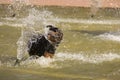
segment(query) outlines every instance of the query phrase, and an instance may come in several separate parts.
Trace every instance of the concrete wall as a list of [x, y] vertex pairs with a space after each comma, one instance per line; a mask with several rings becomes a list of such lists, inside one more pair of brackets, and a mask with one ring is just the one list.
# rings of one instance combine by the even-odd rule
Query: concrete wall
[[[102, 7], [115, 7], [113, 8], [118, 7], [120, 8], [120, 0], [19, 0], [21, 1], [25, 1], [27, 4], [32, 5], [41, 5], [42, 6], [47, 5], [52, 6], [50, 5], [55, 6], [72, 6], [87, 7], [93, 6]], [[15, 1], [15, 0], [0, 0], [0, 4], [10, 4], [13, 2], [11, 1]]]

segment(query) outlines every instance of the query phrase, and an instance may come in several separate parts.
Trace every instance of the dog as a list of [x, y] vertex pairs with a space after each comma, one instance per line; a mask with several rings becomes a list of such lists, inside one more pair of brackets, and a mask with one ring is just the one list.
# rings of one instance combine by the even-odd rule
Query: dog
[[[38, 58], [42, 56], [44, 56], [46, 58], [53, 58], [53, 57], [55, 53], [56, 49], [61, 42], [63, 38], [63, 32], [58, 28], [52, 25], [48, 25], [46, 26], [47, 32], [46, 30], [45, 34], [39, 34], [39, 33], [32, 36], [32, 37], [28, 42], [28, 50], [27, 50], [30, 57], [33, 56], [37, 59]], [[15, 65], [18, 63], [20, 63], [20, 61], [18, 58], [15, 63]]]

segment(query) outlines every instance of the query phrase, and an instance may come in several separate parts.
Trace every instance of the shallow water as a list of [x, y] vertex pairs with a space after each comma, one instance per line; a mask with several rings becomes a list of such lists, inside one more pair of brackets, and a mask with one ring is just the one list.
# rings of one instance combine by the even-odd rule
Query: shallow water
[[[22, 18], [18, 17], [10, 18], [12, 17], [1, 17], [0, 20], [0, 73], [0, 80], [9, 80], [7, 79], [16, 80], [34, 80], [32, 79], [39, 80], [119, 80], [120, 72], [120, 31], [120, 27], [119, 19], [113, 20], [106, 19], [102, 20], [90, 19], [82, 19], [62, 18], [61, 14], [61, 18], [54, 16], [54, 12], [52, 12], [48, 10], [38, 10], [33, 8], [28, 11], [30, 13], [29, 14]], [[64, 34], [64, 38], [62, 42], [59, 46], [53, 59], [47, 59], [43, 57], [41, 57], [37, 59], [32, 59], [28, 58], [28, 55], [26, 55], [24, 60], [20, 63], [20, 66], [13, 66], [14, 63], [17, 55], [17, 44], [16, 44], [18, 40], [21, 36], [21, 32], [22, 31], [24, 26], [24, 35], [26, 36], [22, 36], [26, 41], [26, 37], [29, 37], [28, 32], [34, 28], [35, 31], [42, 33], [44, 32], [44, 27], [40, 27], [48, 24], [52, 24], [57, 26], [62, 29]]]

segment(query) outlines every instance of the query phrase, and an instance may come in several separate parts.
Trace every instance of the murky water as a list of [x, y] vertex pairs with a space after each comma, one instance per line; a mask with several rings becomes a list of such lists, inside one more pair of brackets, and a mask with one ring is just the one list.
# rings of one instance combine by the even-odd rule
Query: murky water
[[[83, 19], [73, 18], [75, 19], [69, 18], [64, 18], [63, 14], [61, 14], [61, 17], [57, 17], [57, 13], [56, 15], [54, 11], [46, 10], [48, 9], [43, 9], [29, 8], [27, 12], [24, 16], [18, 15], [19, 11], [23, 7], [19, 7], [15, 17], [7, 16], [1, 16], [0, 21], [0, 80], [34, 80], [32, 79], [39, 80], [119, 80], [120, 76], [120, 31], [120, 21], [117, 17], [117, 19], [103, 19], [97, 20], [99, 19], [93, 19], [89, 18]], [[48, 24], [50, 24], [55, 25], [62, 29], [64, 33], [64, 39], [58, 48], [56, 53], [53, 59], [47, 59], [43, 57], [41, 57], [37, 59], [29, 59], [26, 51], [26, 47], [27, 41], [30, 37], [33, 34], [37, 32], [42, 33], [44, 33], [44, 26]], [[18, 52], [23, 53], [25, 53], [25, 59], [21, 62], [20, 66], [13, 66], [14, 63]]]

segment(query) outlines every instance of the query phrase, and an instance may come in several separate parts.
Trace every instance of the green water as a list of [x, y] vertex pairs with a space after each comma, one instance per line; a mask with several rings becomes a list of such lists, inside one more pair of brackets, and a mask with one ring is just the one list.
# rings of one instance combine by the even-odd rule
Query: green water
[[[67, 22], [60, 22], [55, 25], [62, 29], [64, 34], [64, 38], [62, 42], [58, 48], [55, 57], [54, 56], [55, 61], [51, 61], [53, 62], [48, 65], [48, 67], [43, 67], [37, 63], [33, 63], [26, 65], [24, 64], [20, 66], [16, 67], [13, 66], [14, 63], [16, 58], [17, 52], [17, 47], [16, 43], [21, 34], [21, 28], [17, 26], [15, 27], [14, 27], [6, 23], [17, 24], [19, 23], [15, 20], [11, 20], [13, 19], [8, 20], [2, 19], [6, 16], [3, 16], [5, 12], [1, 10], [1, 14], [2, 16], [0, 20], [2, 24], [4, 21], [5, 23], [0, 25], [0, 80], [51, 80], [119, 80], [120, 76], [120, 42], [119, 38], [120, 34], [119, 32], [120, 28], [120, 24], [114, 24], [116, 22], [113, 22], [113, 24], [87, 24]], [[67, 12], [63, 14], [59, 12], [64, 9], [63, 8], [57, 7], [57, 9], [53, 7], [51, 8], [48, 7], [48, 10], [53, 12], [53, 15], [58, 16], [65, 19], [70, 18], [77, 17], [78, 19], [85, 18], [83, 19], [92, 20], [85, 16], [88, 14], [83, 14], [88, 12], [85, 10], [89, 11], [88, 9], [80, 8], [65, 8]], [[114, 16], [111, 17], [109, 16], [104, 17], [107, 19], [119, 19]], [[73, 15], [69, 11], [72, 10], [78, 12]], [[83, 10], [81, 11], [79, 16], [79, 11]], [[112, 14], [113, 13], [109, 14], [112, 15]], [[65, 16], [66, 13], [67, 16]]]

